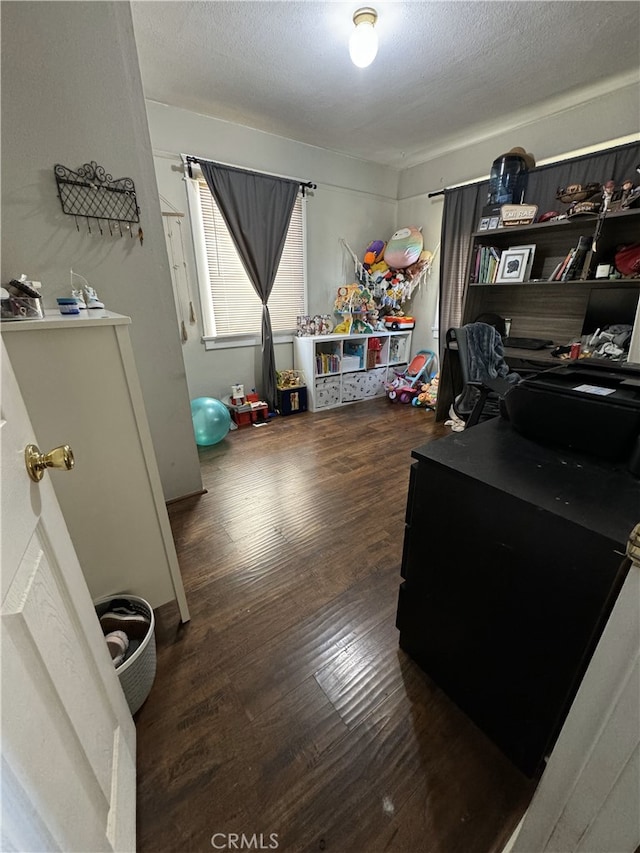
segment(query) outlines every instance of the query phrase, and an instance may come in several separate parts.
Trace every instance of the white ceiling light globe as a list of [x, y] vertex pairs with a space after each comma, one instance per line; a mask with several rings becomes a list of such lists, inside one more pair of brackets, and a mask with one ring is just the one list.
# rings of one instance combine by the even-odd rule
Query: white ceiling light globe
[[378, 37], [374, 27], [377, 15], [373, 9], [366, 8], [357, 11], [353, 17], [355, 28], [351, 35], [349, 42], [349, 49], [351, 60], [357, 67], [364, 68], [372, 63], [377, 53], [378, 47]]

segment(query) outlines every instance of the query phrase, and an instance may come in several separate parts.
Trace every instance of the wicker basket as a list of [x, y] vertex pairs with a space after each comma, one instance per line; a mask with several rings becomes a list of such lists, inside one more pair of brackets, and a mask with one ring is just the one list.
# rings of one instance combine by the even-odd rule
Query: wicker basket
[[111, 601], [118, 599], [127, 601], [131, 609], [145, 616], [151, 621], [146, 635], [135, 652], [116, 669], [119, 680], [132, 715], [140, 708], [150, 693], [155, 678], [156, 668], [155, 622], [153, 610], [147, 601], [142, 598], [132, 595], [125, 594], [106, 597], [94, 602], [96, 612], [99, 618], [106, 612]]

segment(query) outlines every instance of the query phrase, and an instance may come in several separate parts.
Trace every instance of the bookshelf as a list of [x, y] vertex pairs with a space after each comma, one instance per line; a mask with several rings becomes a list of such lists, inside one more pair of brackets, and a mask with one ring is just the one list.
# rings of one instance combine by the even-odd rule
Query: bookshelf
[[294, 367], [302, 371], [307, 383], [308, 407], [311, 413], [384, 395], [386, 382], [392, 381], [396, 373], [405, 370], [410, 354], [412, 331], [380, 331], [370, 335], [340, 335], [304, 336], [294, 338]]
[[[550, 339], [557, 345], [565, 345], [580, 338], [590, 296], [593, 289], [626, 288], [640, 290], [640, 278], [593, 278], [598, 265], [607, 264], [613, 266], [616, 246], [640, 242], [640, 208], [630, 210], [611, 212], [605, 217], [597, 243], [597, 253], [591, 254], [591, 240], [597, 225], [597, 218], [592, 215], [557, 221], [476, 231], [470, 237], [471, 243], [466, 278], [461, 325], [474, 322], [481, 314], [496, 314], [511, 320], [510, 335], [514, 337]], [[513, 247], [534, 247], [532, 263], [527, 265], [525, 278], [520, 282], [482, 282], [476, 271], [477, 257], [481, 249], [491, 247], [501, 256]], [[458, 364], [444, 354], [436, 413], [436, 420], [443, 420], [447, 417], [455, 385], [460, 381]], [[558, 361], [550, 356], [549, 350], [532, 351], [505, 348], [505, 358], [513, 369], [533, 368], [540, 369], [557, 365]], [[580, 238], [588, 239], [589, 247], [574, 277], [557, 278], [560, 267], [571, 251], [579, 246]]]
[[[610, 213], [605, 219], [597, 245], [598, 253], [591, 255], [590, 249], [597, 218], [593, 216], [584, 216], [566, 220], [480, 231], [471, 235], [471, 248], [463, 306], [463, 324], [473, 322], [482, 313], [495, 313], [512, 319], [511, 336], [549, 338], [557, 344], [565, 344], [580, 334], [590, 292], [593, 288], [626, 287], [640, 289], [640, 278], [596, 279], [592, 277], [598, 264], [613, 264], [616, 245], [640, 242], [640, 209]], [[498, 256], [513, 247], [535, 246], [528, 276], [521, 282], [480, 281], [476, 270], [479, 256], [483, 249], [493, 249]], [[583, 252], [574, 261], [567, 271], [573, 249]]]

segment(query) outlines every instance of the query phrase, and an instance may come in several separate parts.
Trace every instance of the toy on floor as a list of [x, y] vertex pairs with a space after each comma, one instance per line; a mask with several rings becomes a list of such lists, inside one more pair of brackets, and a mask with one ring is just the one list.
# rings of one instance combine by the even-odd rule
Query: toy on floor
[[208, 446], [216, 444], [223, 440], [229, 431], [231, 418], [228, 408], [218, 399], [207, 397], [200, 397], [191, 401], [191, 407], [192, 419], [196, 443], [199, 446]]
[[430, 380], [437, 370], [437, 355], [431, 350], [420, 350], [413, 358], [403, 373], [396, 372], [396, 376], [392, 382], [385, 385], [389, 400], [406, 404], [411, 402], [419, 394], [426, 378]]
[[430, 382], [422, 384], [419, 394], [413, 398], [411, 402], [413, 406], [427, 408], [435, 410], [436, 406], [439, 381], [439, 371], [431, 380]]

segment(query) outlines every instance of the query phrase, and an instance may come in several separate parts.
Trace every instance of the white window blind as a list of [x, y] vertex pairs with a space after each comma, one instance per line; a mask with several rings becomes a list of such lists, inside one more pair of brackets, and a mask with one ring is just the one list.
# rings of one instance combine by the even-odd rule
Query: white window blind
[[[261, 303], [244, 269], [221, 213], [204, 179], [200, 178], [197, 182], [197, 193], [191, 195], [192, 202], [197, 199], [199, 216], [192, 217], [203, 310], [205, 336], [224, 337], [255, 335], [260, 336], [262, 311]], [[268, 303], [273, 332], [290, 332], [296, 329], [296, 317], [305, 313], [306, 299], [305, 258], [305, 234], [304, 199], [298, 195], [294, 208], [277, 275]], [[201, 244], [198, 248], [198, 231], [201, 230]]]

